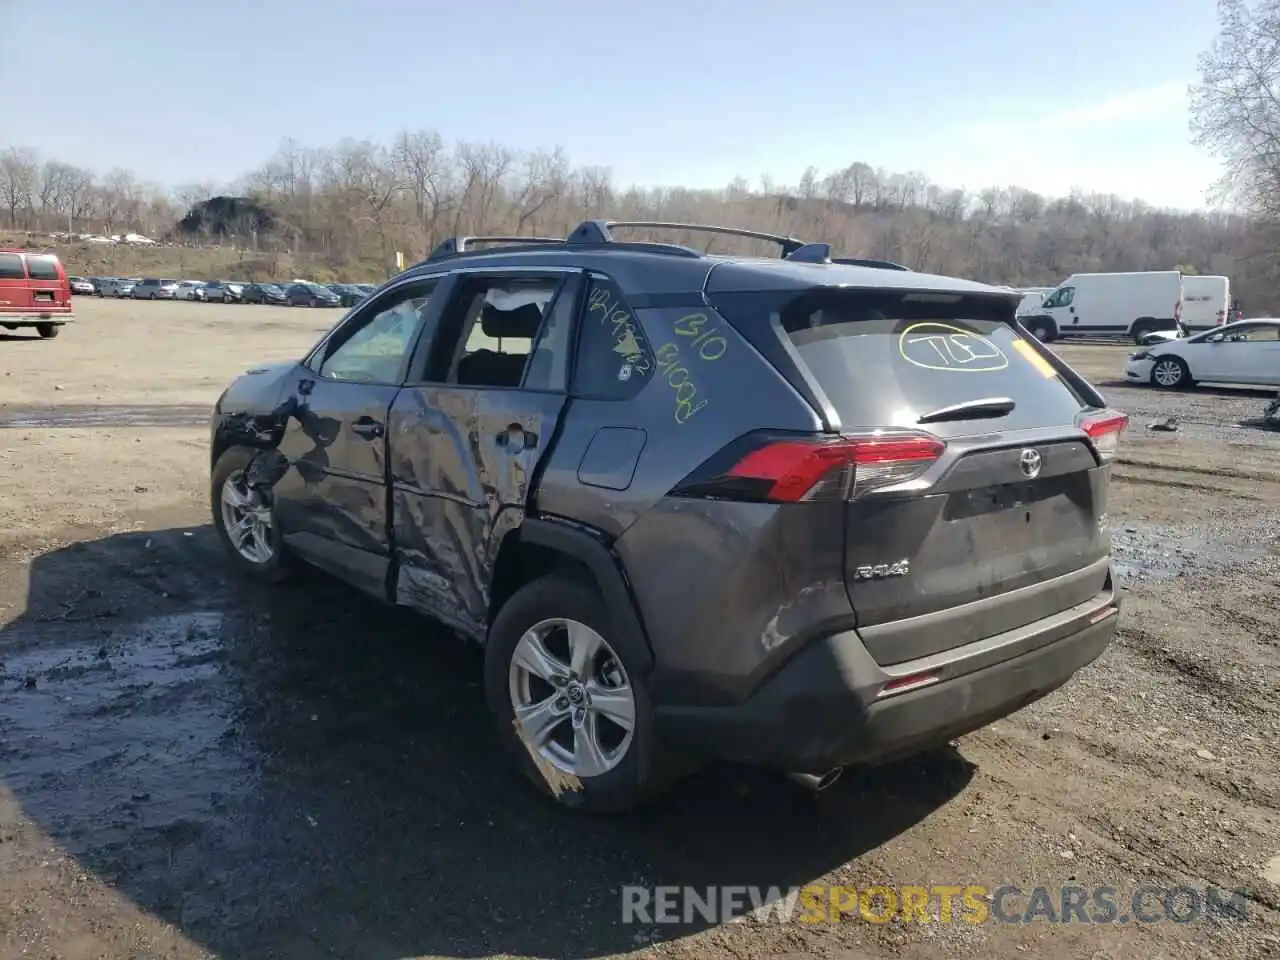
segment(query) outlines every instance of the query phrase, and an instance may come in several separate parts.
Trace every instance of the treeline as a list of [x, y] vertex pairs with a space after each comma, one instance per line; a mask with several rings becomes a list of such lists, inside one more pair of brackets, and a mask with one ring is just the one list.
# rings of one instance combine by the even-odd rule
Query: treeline
[[[1228, 274], [1250, 310], [1280, 306], [1273, 290], [1272, 259], [1259, 231], [1239, 215], [1174, 213], [1114, 196], [1079, 193], [1052, 199], [1018, 187], [991, 187], [973, 192], [933, 184], [924, 173], [884, 171], [860, 162], [827, 174], [811, 167], [796, 185], [736, 180], [719, 191], [619, 186], [606, 168], [574, 166], [560, 150], [519, 152], [495, 143], [449, 143], [433, 131], [404, 132], [389, 143], [346, 140], [326, 149], [286, 140], [264, 165], [232, 185], [196, 184], [170, 190], [141, 182], [127, 170], [96, 175], [21, 147], [0, 148], [0, 220], [14, 230], [141, 234], [180, 242], [230, 244], [261, 250], [322, 255], [335, 262], [390, 261], [397, 250], [418, 259], [446, 236], [473, 234], [563, 235], [584, 218], [599, 217], [727, 224], [831, 242], [842, 255], [891, 259], [918, 269], [1018, 285], [1051, 285], [1072, 272], [1165, 269]], [[715, 237], [712, 250], [749, 252], [748, 246]], [[206, 215], [212, 208], [252, 211], [242, 218]], [[705, 248], [708, 237], [677, 238]], [[252, 202], [228, 205], [229, 197]]]

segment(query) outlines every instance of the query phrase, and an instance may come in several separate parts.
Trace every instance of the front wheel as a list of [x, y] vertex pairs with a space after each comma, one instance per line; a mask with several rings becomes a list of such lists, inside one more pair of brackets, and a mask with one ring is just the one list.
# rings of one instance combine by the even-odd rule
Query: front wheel
[[36, 325], [36, 331], [41, 338], [49, 339], [57, 337], [60, 331], [60, 326], [56, 324], [45, 323]]
[[1038, 340], [1044, 343], [1052, 342], [1056, 337], [1056, 327], [1054, 323], [1047, 318], [1034, 318], [1026, 322], [1027, 330]]
[[1168, 389], [1177, 389], [1191, 386], [1192, 382], [1189, 369], [1183, 359], [1176, 357], [1161, 357], [1156, 360], [1151, 372], [1151, 380], [1153, 384]]
[[213, 524], [220, 540], [234, 566], [245, 576], [265, 582], [277, 582], [289, 575], [288, 559], [269, 493], [249, 488], [246, 472], [258, 451], [245, 447], [232, 447], [219, 458], [212, 472], [210, 489]]
[[629, 638], [616, 632], [597, 590], [583, 578], [553, 573], [523, 586], [503, 605], [493, 622], [485, 649], [485, 696], [502, 744], [526, 777], [541, 791], [565, 806], [593, 812], [626, 810], [643, 802], [665, 784], [672, 766], [662, 759], [655, 733], [653, 712], [639, 672], [647, 661], [646, 652], [629, 649]]

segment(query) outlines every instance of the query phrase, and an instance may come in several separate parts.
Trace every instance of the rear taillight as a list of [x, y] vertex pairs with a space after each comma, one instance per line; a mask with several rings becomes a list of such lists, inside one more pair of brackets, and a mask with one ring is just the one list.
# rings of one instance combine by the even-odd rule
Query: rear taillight
[[920, 477], [943, 453], [946, 445], [934, 436], [910, 431], [849, 436], [759, 437], [735, 444], [732, 457], [715, 457], [672, 491], [677, 495], [785, 503], [807, 501], [849, 500]]
[[1216, 312], [1216, 325], [1223, 325], [1226, 321], [1226, 313], [1223, 309]]
[[1105, 462], [1111, 461], [1117, 453], [1120, 436], [1128, 426], [1129, 418], [1126, 414], [1112, 410], [1105, 410], [1088, 414], [1079, 421], [1079, 425], [1090, 439], [1101, 460]]
[[1180, 297], [1175, 303], [1174, 308], [1174, 317], [1175, 323], [1179, 323], [1180, 321], [1182, 309], [1182, 301]]

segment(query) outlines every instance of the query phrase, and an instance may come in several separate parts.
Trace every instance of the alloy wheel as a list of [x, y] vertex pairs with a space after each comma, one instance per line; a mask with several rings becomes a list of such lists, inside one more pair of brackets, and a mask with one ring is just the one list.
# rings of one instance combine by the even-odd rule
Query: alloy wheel
[[632, 686], [618, 657], [600, 634], [586, 624], [565, 617], [538, 622], [524, 633], [514, 648], [509, 669], [509, 691], [515, 720], [524, 741], [557, 769], [580, 778], [597, 777], [614, 769], [622, 762], [633, 740], [636, 721], [636, 703]]
[[1183, 372], [1181, 366], [1176, 360], [1168, 359], [1162, 359], [1155, 364], [1152, 373], [1153, 379], [1162, 387], [1173, 387], [1178, 385], [1183, 378]]
[[236, 471], [226, 478], [221, 491], [222, 521], [229, 540], [241, 557], [256, 565], [264, 565], [270, 562], [275, 554], [272, 544], [272, 522], [270, 506], [262, 501], [260, 494], [248, 488], [243, 471]]

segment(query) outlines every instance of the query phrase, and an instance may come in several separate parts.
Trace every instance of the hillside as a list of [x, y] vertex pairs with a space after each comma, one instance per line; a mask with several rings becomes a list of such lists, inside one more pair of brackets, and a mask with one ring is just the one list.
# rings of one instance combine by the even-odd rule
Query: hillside
[[56, 252], [71, 275], [100, 276], [171, 277], [176, 279], [261, 281], [305, 278], [323, 282], [381, 282], [388, 274], [375, 264], [338, 261], [320, 256], [257, 252], [231, 247], [199, 247], [167, 244], [154, 246], [71, 242], [23, 232], [0, 231], [0, 248], [7, 247]]

